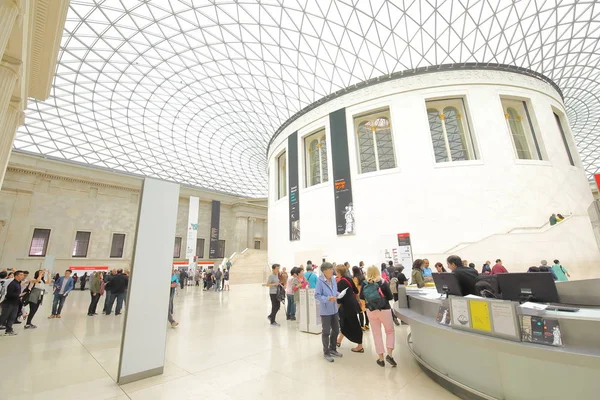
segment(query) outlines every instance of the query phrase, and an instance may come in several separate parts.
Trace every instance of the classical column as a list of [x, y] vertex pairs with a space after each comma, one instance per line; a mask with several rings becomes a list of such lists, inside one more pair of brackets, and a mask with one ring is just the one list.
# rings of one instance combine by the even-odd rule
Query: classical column
[[2, 185], [11, 152], [17, 128], [24, 122], [24, 113], [19, 108], [19, 103], [11, 102], [5, 114], [3, 124], [0, 128], [0, 188]]
[[15, 22], [19, 12], [19, 9], [14, 0], [0, 0], [0, 58], [3, 56]]
[[21, 62], [17, 60], [5, 58], [0, 61], [0, 131], [4, 130], [3, 128], [6, 122], [5, 117], [8, 111], [8, 107], [12, 96], [15, 85], [20, 74]]
[[247, 217], [239, 217], [239, 215], [236, 219], [235, 238], [235, 252], [241, 252], [247, 247], [248, 223]]
[[255, 234], [254, 227], [256, 220], [256, 218], [251, 217], [249, 218], [248, 219], [248, 242], [247, 247], [251, 249], [254, 249], [254, 244]]

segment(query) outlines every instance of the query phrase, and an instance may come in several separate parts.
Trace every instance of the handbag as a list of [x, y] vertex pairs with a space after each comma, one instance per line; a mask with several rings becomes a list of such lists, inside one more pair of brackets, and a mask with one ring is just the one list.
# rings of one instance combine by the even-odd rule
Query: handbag
[[38, 305], [42, 303], [45, 290], [43, 289], [38, 288], [34, 286], [31, 290], [28, 297], [27, 302], [31, 303], [38, 304]]

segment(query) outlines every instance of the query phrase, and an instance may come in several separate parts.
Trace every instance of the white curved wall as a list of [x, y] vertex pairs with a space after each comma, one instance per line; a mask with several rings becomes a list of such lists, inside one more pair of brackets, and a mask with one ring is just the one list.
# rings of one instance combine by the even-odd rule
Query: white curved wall
[[[438, 72], [404, 78], [368, 87], [332, 100], [294, 120], [274, 141], [269, 151], [269, 261], [289, 266], [304, 263], [309, 258], [316, 262], [324, 256], [333, 261], [380, 263], [380, 250], [397, 245], [396, 234], [410, 231], [414, 255], [436, 255], [440, 258], [460, 243], [477, 242], [493, 234], [503, 234], [514, 228], [542, 226], [553, 211], [578, 217], [577, 236], [594, 237], [586, 214], [592, 195], [570, 132], [566, 131], [576, 166], [571, 166], [552, 110], [566, 115], [560, 96], [551, 85], [536, 78], [514, 73], [487, 70]], [[357, 235], [336, 236], [331, 151], [328, 147], [329, 182], [308, 188], [304, 188], [304, 136], [324, 126], [330, 143], [328, 114], [346, 106], [349, 152]], [[479, 160], [440, 164], [435, 162], [425, 104], [426, 99], [459, 96], [465, 99], [471, 128], [477, 144]], [[397, 165], [395, 169], [358, 174], [358, 159], [353, 115], [389, 106]], [[547, 161], [517, 161], [499, 96], [513, 96], [528, 99], [538, 128], [536, 132], [547, 154]], [[277, 177], [276, 158], [287, 146], [287, 137], [298, 129], [301, 241], [289, 242], [288, 198], [276, 199]], [[546, 251], [540, 254], [539, 245], [531, 258], [514, 258], [514, 270], [524, 269], [543, 258], [558, 258], [566, 265], [582, 269], [600, 262], [600, 253], [592, 240], [577, 242], [568, 246], [556, 246], [556, 235], [551, 235], [546, 244]], [[514, 235], [501, 243], [511, 249], [490, 247], [488, 255], [480, 260], [469, 257], [468, 247], [457, 252], [480, 266], [485, 259], [506, 258], [504, 263], [511, 266], [511, 254], [529, 252], [522, 236]]]

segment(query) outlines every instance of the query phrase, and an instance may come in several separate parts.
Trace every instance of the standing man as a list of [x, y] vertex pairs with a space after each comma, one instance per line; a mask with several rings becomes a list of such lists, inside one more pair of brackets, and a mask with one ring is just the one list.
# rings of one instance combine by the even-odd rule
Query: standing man
[[230, 272], [229, 270], [225, 270], [223, 274], [223, 288], [224, 292], [225, 290], [229, 291], [230, 290], [229, 283], [230, 276]]
[[[104, 276], [105, 290], [105, 295], [106, 293], [105, 299], [103, 313], [109, 313], [109, 315], [112, 310], [112, 297], [113, 295], [108, 286], [109, 282], [116, 276], [118, 270], [114, 269], [109, 273], [108, 273]], [[109, 307], [110, 304], [110, 309]]]
[[128, 285], [128, 277], [124, 274], [122, 269], [119, 269], [116, 274], [109, 282], [106, 287], [106, 290], [110, 290], [112, 297], [107, 310], [106, 315], [110, 315], [112, 310], [112, 306], [116, 298], [117, 304], [115, 310], [115, 315], [120, 315], [124, 300], [125, 300], [126, 292]]
[[228, 258], [228, 261], [226, 263], [227, 271], [229, 271], [232, 265], [231, 261]]
[[269, 292], [271, 303], [271, 312], [268, 318], [272, 326], [281, 326], [276, 321], [276, 316], [280, 308], [280, 303], [277, 297], [278, 286], [281, 286], [280, 281], [279, 274], [280, 264], [272, 264], [272, 273], [269, 277], [267, 283], [263, 285], [269, 288]]
[[336, 280], [333, 272], [333, 264], [326, 262], [321, 265], [321, 270], [322, 274], [319, 278], [315, 292], [315, 298], [319, 303], [319, 308], [322, 324], [322, 339], [324, 358], [329, 362], [334, 362], [333, 357], [342, 357], [343, 355], [337, 351], [337, 338], [339, 334], [339, 318], [337, 300], [338, 293]]
[[58, 278], [55, 282], [53, 286], [53, 301], [52, 312], [48, 319], [61, 318], [61, 312], [66, 298], [70, 292], [74, 287], [74, 281], [71, 276], [72, 270], [66, 270], [64, 276]]
[[0, 315], [0, 326], [5, 326], [5, 335], [9, 336], [13, 336], [17, 334], [12, 328], [13, 324], [17, 318], [17, 314], [21, 306], [21, 298], [23, 295], [21, 289], [21, 282], [24, 277], [23, 271], [15, 271], [13, 279], [6, 288], [4, 300], [2, 302], [2, 312]]
[[215, 291], [220, 291], [221, 289], [222, 280], [223, 276], [223, 272], [222, 272], [220, 267], [218, 267], [215, 273], [215, 283], [216, 281]]
[[182, 290], [186, 284], [187, 279], [188, 275], [185, 269], [180, 272], [180, 286]]
[[502, 261], [501, 259], [497, 259], [496, 262], [496, 263], [492, 268], [491, 273], [492, 275], [496, 275], [500, 273], [508, 273], [507, 269], [503, 266]]
[[179, 279], [175, 273], [174, 268], [172, 268], [172, 272], [170, 288], [170, 294], [168, 314], [168, 321], [173, 329], [180, 324], [173, 319], [174, 308], [174, 304], [173, 303], [176, 289], [179, 284]]

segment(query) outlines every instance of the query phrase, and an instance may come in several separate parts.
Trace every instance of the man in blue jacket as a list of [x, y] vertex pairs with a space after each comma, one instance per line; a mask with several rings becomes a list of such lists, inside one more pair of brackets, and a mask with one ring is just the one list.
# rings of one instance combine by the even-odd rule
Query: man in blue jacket
[[333, 356], [338, 357], [344, 356], [337, 351], [337, 337], [339, 333], [339, 321], [337, 301], [337, 297], [338, 293], [336, 280], [333, 274], [333, 264], [326, 262], [321, 265], [322, 274], [318, 279], [315, 294], [315, 298], [319, 303], [319, 308], [323, 327], [322, 332], [322, 338], [324, 357], [328, 362], [334, 362]]
[[73, 290], [74, 286], [74, 282], [71, 276], [72, 270], [66, 270], [64, 276], [59, 278], [54, 282], [53, 289], [53, 300], [52, 313], [49, 319], [57, 318], [61, 318], [61, 313], [65, 300], [69, 293]]

